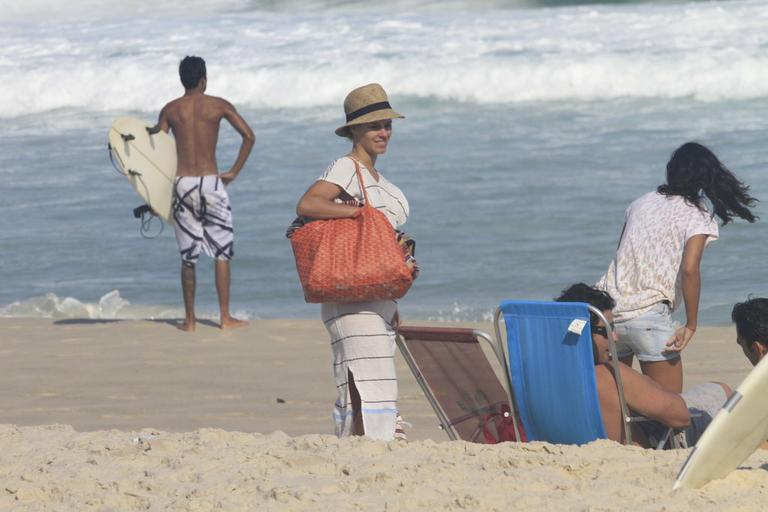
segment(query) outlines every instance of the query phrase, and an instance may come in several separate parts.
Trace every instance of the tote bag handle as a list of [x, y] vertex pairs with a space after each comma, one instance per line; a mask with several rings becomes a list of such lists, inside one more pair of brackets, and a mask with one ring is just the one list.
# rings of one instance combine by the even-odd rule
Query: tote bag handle
[[355, 166], [355, 172], [358, 179], [358, 183], [364, 198], [364, 203], [363, 207], [368, 207], [370, 204], [362, 174], [360, 167], [361, 164], [355, 159], [351, 157], [347, 157], [352, 160]]

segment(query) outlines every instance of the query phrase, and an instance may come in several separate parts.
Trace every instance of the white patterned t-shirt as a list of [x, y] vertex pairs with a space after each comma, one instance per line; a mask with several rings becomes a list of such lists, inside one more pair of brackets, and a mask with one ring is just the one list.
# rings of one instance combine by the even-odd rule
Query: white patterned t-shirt
[[662, 301], [668, 301], [672, 309], [676, 309], [682, 297], [680, 271], [685, 244], [692, 236], [702, 234], [707, 235], [707, 244], [719, 237], [718, 225], [711, 213], [702, 210], [686, 201], [682, 196], [666, 196], [657, 192], [650, 192], [635, 200], [626, 210], [625, 227], [617, 252], [606, 273], [597, 283], [597, 287], [608, 292], [616, 302], [613, 314], [617, 321], [624, 321], [640, 316]]
[[[367, 195], [372, 206], [385, 214], [395, 230], [407, 221], [409, 214], [409, 205], [402, 191], [396, 186], [388, 181], [382, 174], [378, 173], [379, 180], [377, 182], [369, 171], [363, 164], [359, 164]], [[358, 200], [362, 204], [364, 199], [355, 170], [355, 163], [350, 157], [343, 157], [334, 161], [318, 179], [338, 185], [350, 195]]]

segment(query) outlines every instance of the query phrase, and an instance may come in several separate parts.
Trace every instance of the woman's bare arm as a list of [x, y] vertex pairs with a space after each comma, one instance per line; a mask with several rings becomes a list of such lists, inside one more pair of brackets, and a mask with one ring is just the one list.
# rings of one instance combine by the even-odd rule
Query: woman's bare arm
[[334, 200], [341, 195], [342, 189], [338, 185], [322, 180], [318, 180], [309, 188], [298, 202], [296, 212], [300, 216], [316, 219], [347, 218], [356, 217], [362, 210], [358, 207], [345, 204], [335, 203]]
[[685, 305], [686, 317], [686, 325], [678, 330], [667, 343], [667, 350], [671, 352], [678, 352], [683, 350], [694, 336], [697, 326], [698, 308], [701, 288], [700, 265], [701, 260], [708, 235], [700, 234], [690, 237], [685, 245], [680, 271], [682, 279], [682, 292]]

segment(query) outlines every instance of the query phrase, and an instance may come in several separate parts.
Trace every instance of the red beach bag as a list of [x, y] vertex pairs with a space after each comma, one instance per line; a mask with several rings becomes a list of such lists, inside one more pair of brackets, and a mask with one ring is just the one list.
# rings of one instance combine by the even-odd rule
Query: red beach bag
[[[511, 414], [515, 414], [510, 409], [509, 404], [502, 404], [500, 412], [495, 411], [482, 417], [481, 419], [482, 431], [486, 444], [495, 444], [503, 442], [511, 442], [518, 441], [515, 431], [514, 424]], [[518, 416], [517, 421], [520, 437], [519, 441], [524, 442], [528, 440], [523, 428], [522, 424]]]
[[413, 283], [412, 271], [406, 264], [403, 247], [397, 242], [395, 232], [385, 215], [370, 205], [358, 163], [355, 162], [356, 174], [365, 198], [361, 213], [356, 217], [312, 221], [295, 231], [291, 239], [297, 269], [307, 303], [338, 302], [342, 303], [394, 299], [404, 296]]

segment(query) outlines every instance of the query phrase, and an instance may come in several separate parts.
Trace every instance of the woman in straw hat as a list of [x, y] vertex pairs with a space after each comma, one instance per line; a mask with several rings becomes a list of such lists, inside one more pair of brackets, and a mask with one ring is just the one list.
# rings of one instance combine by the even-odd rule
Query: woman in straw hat
[[[385, 440], [405, 437], [396, 404], [398, 390], [394, 362], [396, 324], [398, 320], [397, 303], [391, 300], [357, 303], [323, 303], [321, 309], [322, 319], [330, 335], [334, 361], [333, 367], [338, 394], [333, 413], [337, 436], [362, 435]], [[377, 157], [385, 153], [392, 134], [392, 119], [404, 117], [391, 108], [385, 90], [378, 84], [369, 84], [350, 91], [344, 102], [346, 123], [335, 131], [336, 135], [350, 139], [353, 147], [348, 154], [334, 161], [320, 177], [305, 193], [296, 207], [299, 216], [317, 219], [356, 217], [364, 199], [355, 170], [359, 165], [370, 204], [383, 212], [395, 229], [406, 222], [409, 214], [409, 205], [401, 190], [386, 179], [376, 168]]]

